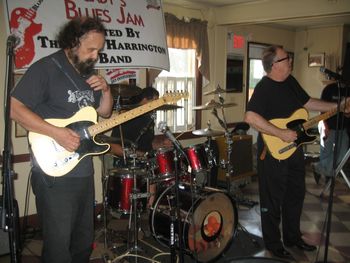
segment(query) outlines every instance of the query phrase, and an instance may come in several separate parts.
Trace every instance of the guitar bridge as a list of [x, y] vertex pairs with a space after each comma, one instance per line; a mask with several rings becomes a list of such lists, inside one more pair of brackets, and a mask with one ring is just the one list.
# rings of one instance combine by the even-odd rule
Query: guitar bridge
[[297, 144], [295, 143], [293, 143], [279, 150], [279, 154], [282, 154], [287, 151], [295, 147], [296, 147]]

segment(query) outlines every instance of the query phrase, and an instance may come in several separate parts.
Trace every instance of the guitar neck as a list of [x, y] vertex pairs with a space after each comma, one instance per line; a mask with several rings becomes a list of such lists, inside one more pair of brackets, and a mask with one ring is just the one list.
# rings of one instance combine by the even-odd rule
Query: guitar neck
[[311, 119], [310, 120], [303, 123], [304, 130], [307, 130], [311, 128], [317, 124], [320, 121], [327, 119], [331, 117], [337, 113], [337, 108], [334, 109], [325, 113], [319, 115]]
[[91, 136], [94, 136], [98, 134], [109, 130], [114, 127], [130, 120], [143, 114], [151, 111], [161, 106], [165, 103], [162, 98], [159, 99], [151, 102], [144, 105], [140, 106], [135, 109], [119, 114], [113, 114], [111, 118], [102, 121], [89, 127], [88, 130]]

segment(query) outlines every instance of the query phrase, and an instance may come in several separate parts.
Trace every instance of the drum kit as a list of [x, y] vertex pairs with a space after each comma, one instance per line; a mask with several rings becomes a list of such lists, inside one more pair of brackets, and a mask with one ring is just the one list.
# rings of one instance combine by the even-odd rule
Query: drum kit
[[[220, 256], [232, 241], [238, 222], [238, 217], [235, 202], [230, 195], [230, 189], [223, 190], [210, 187], [210, 169], [218, 165], [226, 171], [227, 177], [234, 175], [230, 158], [217, 164], [215, 153], [211, 147], [211, 138], [225, 135], [227, 144], [227, 157], [230, 157], [232, 149], [232, 134], [228, 130], [224, 114], [224, 108], [231, 107], [236, 103], [224, 103], [221, 93], [226, 91], [219, 88], [204, 95], [219, 94], [220, 103], [213, 100], [204, 105], [193, 107], [194, 110], [211, 110], [225, 131], [211, 129], [210, 121], [207, 128], [193, 131], [194, 135], [208, 138], [206, 143], [185, 147], [181, 153], [175, 148], [160, 148], [148, 155], [141, 158], [136, 156], [136, 149], [123, 149], [127, 160], [125, 167], [106, 165], [103, 158], [104, 165], [102, 176], [103, 187], [104, 213], [106, 219], [106, 211], [110, 211], [112, 215], [120, 216], [124, 215], [129, 216], [128, 232], [133, 232], [133, 238], [127, 242], [129, 244], [125, 256], [128, 256], [131, 252], [137, 255], [141, 250], [138, 244], [138, 233], [140, 229], [140, 214], [146, 211], [149, 215], [149, 227], [152, 235], [159, 244], [170, 249], [171, 262], [175, 262], [176, 250], [179, 254], [180, 263], [183, 259], [183, 253], [189, 254], [196, 260], [200, 262], [212, 261]], [[129, 90], [123, 86], [116, 86], [111, 88], [114, 96], [134, 96], [139, 94], [136, 88]], [[126, 141], [122, 138], [112, 138], [105, 135], [97, 138], [104, 142], [124, 145]], [[160, 110], [175, 110], [179, 106], [166, 105]], [[106, 234], [108, 222], [104, 221], [105, 247], [107, 246]], [[216, 109], [222, 109], [223, 119], [218, 117]], [[155, 200], [150, 204], [151, 197]], [[123, 109], [130, 108], [134, 106], [128, 106]]]

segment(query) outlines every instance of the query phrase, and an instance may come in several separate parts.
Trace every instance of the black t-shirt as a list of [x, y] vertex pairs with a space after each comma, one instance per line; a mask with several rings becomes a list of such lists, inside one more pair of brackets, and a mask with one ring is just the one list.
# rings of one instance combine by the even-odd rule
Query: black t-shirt
[[[94, 92], [86, 82], [85, 78], [81, 77], [68, 60], [63, 50], [59, 50], [53, 54], [39, 60], [32, 65], [23, 76], [18, 84], [12, 92], [12, 96], [19, 100], [34, 112], [43, 118], [69, 118], [85, 106], [92, 106], [96, 109], [99, 105], [102, 91]], [[87, 156], [81, 160], [75, 168], [65, 176], [75, 176], [80, 177], [92, 175], [93, 171], [91, 157]]]
[[273, 80], [266, 76], [263, 77], [256, 86], [253, 94], [247, 106], [247, 111], [252, 111], [257, 113], [266, 119], [269, 120], [277, 118], [287, 118], [294, 112], [298, 109], [302, 107], [310, 99], [309, 95], [305, 92], [297, 81], [294, 77], [290, 75], [285, 81], [279, 82]]
[[[148, 113], [143, 115], [129, 121], [125, 123], [121, 124], [122, 134], [123, 132], [123, 138], [130, 141], [136, 145], [136, 149], [141, 151], [148, 152], [152, 151], [152, 142], [154, 138], [154, 121], [152, 117], [152, 113]], [[113, 128], [111, 136], [116, 138], [120, 138], [120, 127], [118, 126]], [[131, 147], [126, 143], [125, 147]]]
[[[306, 104], [310, 97], [309, 96], [300, 85], [294, 77], [290, 75], [286, 80], [279, 82], [273, 80], [266, 76], [263, 77], [256, 86], [254, 90], [253, 94], [247, 106], [247, 111], [252, 111], [260, 115], [268, 120], [279, 118], [287, 118], [294, 113], [297, 109], [302, 108], [304, 104]], [[257, 139], [259, 140], [258, 145], [261, 150], [262, 144], [261, 136]]]
[[[348, 92], [347, 88], [342, 88], [338, 89], [338, 87], [337, 83], [334, 83], [327, 85], [322, 92], [321, 97], [321, 99], [326, 101], [333, 102], [338, 102], [339, 94], [340, 96], [340, 100], [341, 100], [347, 95], [349, 95]], [[335, 130], [337, 125], [337, 116], [334, 116], [330, 118], [326, 120], [325, 120], [327, 124], [329, 129], [331, 129]], [[340, 123], [339, 127], [342, 129], [347, 129], [349, 125], [349, 118], [344, 118], [343, 120], [343, 115], [341, 112], [339, 116]]]

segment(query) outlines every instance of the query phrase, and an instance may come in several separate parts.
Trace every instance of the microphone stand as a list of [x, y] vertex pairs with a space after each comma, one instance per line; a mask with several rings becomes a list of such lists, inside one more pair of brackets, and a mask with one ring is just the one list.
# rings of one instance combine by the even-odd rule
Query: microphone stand
[[180, 263], [184, 262], [183, 245], [182, 236], [181, 238], [182, 230], [180, 210], [179, 189], [179, 185], [180, 179], [179, 181], [178, 164], [177, 166], [178, 161], [177, 150], [175, 144], [174, 145], [174, 154], [175, 176], [175, 183], [171, 199], [169, 200], [171, 205], [170, 216], [171, 221], [170, 222], [170, 255], [171, 263], [175, 263], [176, 261], [175, 230], [175, 223], [177, 222], [178, 235], [179, 257], [179, 261]]
[[[330, 235], [331, 221], [332, 215], [333, 199], [335, 184], [335, 177], [336, 177], [339, 170], [337, 167], [338, 152], [339, 144], [338, 146], [339, 138], [339, 126], [340, 120], [339, 122], [340, 116], [339, 118], [341, 99], [341, 95], [340, 91], [341, 87], [341, 81], [337, 80], [338, 91], [337, 112], [336, 130], [335, 137], [334, 147], [333, 152], [334, 152], [333, 159], [333, 166], [331, 180], [329, 195], [327, 212], [326, 217], [326, 223], [327, 221], [326, 230], [326, 236], [325, 243], [324, 258], [322, 262], [327, 263], [328, 255], [329, 243]], [[320, 262], [322, 261], [318, 261], [316, 262]]]
[[14, 210], [13, 183], [13, 177], [14, 173], [11, 169], [12, 160], [11, 155], [11, 131], [10, 106], [10, 93], [14, 85], [13, 63], [14, 59], [14, 52], [15, 42], [7, 40], [7, 81], [6, 100], [4, 122], [5, 126], [4, 137], [4, 144], [2, 170], [2, 178], [3, 184], [2, 191], [3, 195], [2, 202], [1, 227], [4, 231], [8, 231], [9, 237], [9, 243], [12, 263], [16, 262], [20, 262], [19, 254], [20, 250], [18, 234], [19, 229], [17, 227], [16, 222], [18, 222], [18, 212]]

